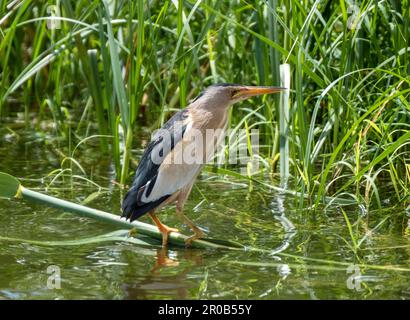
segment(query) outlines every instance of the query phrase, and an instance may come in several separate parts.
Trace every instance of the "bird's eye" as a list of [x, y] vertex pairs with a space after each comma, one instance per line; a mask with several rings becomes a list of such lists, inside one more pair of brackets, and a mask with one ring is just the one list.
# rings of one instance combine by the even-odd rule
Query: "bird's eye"
[[234, 98], [239, 91], [240, 90], [234, 90], [236, 89], [232, 90], [231, 91], [231, 98]]

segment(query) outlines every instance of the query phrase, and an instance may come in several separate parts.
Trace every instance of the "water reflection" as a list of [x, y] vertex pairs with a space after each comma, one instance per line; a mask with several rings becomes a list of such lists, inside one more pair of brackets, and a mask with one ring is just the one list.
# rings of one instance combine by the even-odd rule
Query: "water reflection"
[[198, 282], [192, 276], [192, 271], [203, 265], [203, 252], [200, 250], [187, 250], [183, 249], [176, 251], [165, 248], [157, 248], [156, 255], [153, 261], [154, 264], [150, 271], [145, 276], [137, 275], [132, 273], [128, 275], [130, 280], [123, 283], [121, 287], [125, 295], [124, 299], [140, 299], [165, 298], [187, 299], [192, 297], [188, 290], [198, 287]]
[[160, 269], [166, 267], [174, 267], [179, 266], [179, 263], [176, 257], [177, 256], [172, 255], [172, 256], [168, 254], [168, 249], [166, 248], [160, 248], [162, 249], [157, 249], [155, 264], [151, 271], [151, 273], [155, 273], [156, 272]]
[[279, 221], [283, 228], [285, 233], [283, 242], [276, 248], [272, 250], [272, 255], [278, 254], [278, 253], [282, 252], [288, 248], [292, 240], [297, 234], [296, 229], [294, 225], [286, 216], [286, 210], [290, 209], [285, 207], [286, 195], [282, 193], [278, 193], [273, 199], [271, 203], [272, 213], [275, 220]]
[[[349, 208], [345, 211], [355, 224], [354, 235], [361, 240], [370, 230], [373, 234], [363, 239], [359, 253], [364, 264], [378, 265], [380, 269], [361, 269], [362, 273], [358, 278], [371, 289], [364, 293], [346, 288], [346, 264], [355, 263], [356, 257], [349, 246], [351, 238], [343, 216], [330, 206], [327, 212], [311, 212], [305, 209], [294, 208], [291, 197], [271, 192], [255, 184], [252, 193], [244, 185], [233, 185], [225, 178], [199, 180], [186, 207], [197, 222], [209, 228], [211, 236], [236, 241], [252, 247], [263, 248], [266, 252], [242, 251], [238, 252], [203, 250], [189, 250], [171, 247], [167, 250], [154, 244], [146, 247], [124, 243], [103, 243], [66, 247], [47, 247], [16, 242], [0, 241], [0, 299], [38, 298], [47, 299], [78, 299], [85, 298], [132, 299], [243, 298], [275, 299], [290, 298], [317, 299], [354, 298], [410, 298], [408, 270], [410, 251], [408, 242], [410, 233], [410, 210], [369, 211], [364, 218], [359, 208]], [[38, 205], [17, 201], [0, 203], [0, 236], [45, 241], [71, 240], [112, 232], [112, 227], [87, 219], [83, 219]], [[25, 143], [23, 138], [14, 144], [0, 139], [0, 171], [7, 171], [20, 177], [39, 179], [60, 166], [60, 156], [41, 142]], [[111, 183], [113, 171], [108, 161], [101, 161], [102, 155], [89, 145], [83, 150], [78, 150], [78, 160], [93, 180], [105, 187], [108, 192], [88, 205], [106, 211], [119, 212], [119, 189]], [[83, 183], [79, 189], [60, 183], [48, 192], [77, 203], [97, 190]], [[47, 290], [47, 267], [51, 264], [60, 266], [62, 271], [62, 291]], [[176, 225], [174, 209], [170, 208], [163, 216], [168, 225]], [[25, 185], [41, 188], [46, 187], [37, 180], [24, 180]], [[327, 260], [331, 263], [320, 263], [312, 259]], [[401, 271], [391, 270], [392, 266], [402, 267]]]

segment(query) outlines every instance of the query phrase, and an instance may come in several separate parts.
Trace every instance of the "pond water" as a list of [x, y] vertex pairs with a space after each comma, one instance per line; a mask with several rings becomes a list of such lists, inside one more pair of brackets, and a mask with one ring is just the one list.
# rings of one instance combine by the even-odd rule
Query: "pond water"
[[[249, 246], [271, 250], [280, 250], [281, 254], [191, 249], [172, 247], [163, 250], [160, 245], [142, 246], [121, 242], [100, 242], [77, 244], [66, 241], [89, 238], [115, 231], [113, 226], [21, 200], [0, 200], [0, 299], [224, 299], [410, 299], [410, 230], [409, 213], [404, 210], [378, 210], [366, 212], [357, 205], [344, 208], [353, 226], [353, 235], [361, 242], [360, 249], [355, 253], [351, 236], [341, 212], [337, 207], [316, 211], [300, 209], [295, 199], [273, 192], [255, 184], [251, 188], [243, 181], [231, 181], [211, 173], [204, 173], [200, 177], [186, 206], [186, 214], [214, 238], [235, 240]], [[50, 187], [49, 183], [55, 175], [47, 178], [50, 173], [61, 167], [61, 152], [67, 152], [66, 148], [59, 149], [56, 141], [51, 143], [49, 137], [17, 130], [15, 135], [4, 126], [0, 130], [0, 170], [20, 178], [25, 186], [78, 203], [96, 191], [96, 187], [79, 178], [57, 178]], [[112, 181], [113, 175], [109, 157], [99, 154], [98, 143], [85, 145], [77, 151], [76, 159], [84, 168], [87, 177], [105, 188], [99, 196], [88, 201], [88, 206], [120, 214], [120, 192]], [[189, 230], [178, 222], [174, 214], [175, 207], [163, 208], [160, 218], [166, 224], [177, 227], [184, 233], [189, 234]], [[54, 288], [59, 283], [51, 278], [57, 270], [61, 274], [60, 288]], [[55, 241], [54, 246], [46, 245], [41, 241]], [[141, 221], [152, 223], [146, 216]]]

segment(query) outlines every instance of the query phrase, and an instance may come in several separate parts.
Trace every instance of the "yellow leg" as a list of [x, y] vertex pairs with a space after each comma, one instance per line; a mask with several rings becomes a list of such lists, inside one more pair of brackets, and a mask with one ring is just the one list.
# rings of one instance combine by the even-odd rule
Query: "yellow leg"
[[185, 240], [185, 243], [187, 247], [190, 247], [193, 241], [201, 238], [205, 237], [205, 233], [199, 229], [197, 229], [194, 231], [194, 235], [191, 236]]
[[163, 267], [174, 267], [179, 265], [179, 262], [176, 260], [170, 259], [167, 254], [168, 249], [164, 247], [161, 247], [163, 248], [157, 250], [157, 256], [155, 265], [152, 269], [151, 272], [153, 273], [157, 271], [159, 269]]
[[165, 246], [167, 245], [168, 241], [168, 237], [169, 233], [173, 232], [177, 232], [180, 230], [173, 228], [171, 228], [161, 223], [157, 216], [152, 212], [149, 213], [149, 214], [152, 219], [161, 233], [162, 235], [162, 245]]
[[192, 241], [202, 238], [205, 236], [205, 233], [198, 228], [191, 220], [182, 213], [182, 210], [178, 210], [177, 208], [177, 215], [183, 222], [187, 224], [194, 233], [195, 234], [191, 236], [185, 240], [185, 243], [188, 248], [192, 243]]

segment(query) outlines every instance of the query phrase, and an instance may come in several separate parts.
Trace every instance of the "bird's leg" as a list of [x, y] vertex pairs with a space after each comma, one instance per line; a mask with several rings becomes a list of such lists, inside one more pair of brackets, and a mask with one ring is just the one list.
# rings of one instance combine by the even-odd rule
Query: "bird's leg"
[[152, 269], [151, 272], [152, 273], [156, 272], [159, 269], [163, 267], [172, 267], [180, 265], [178, 264], [180, 263], [176, 260], [169, 258], [167, 254], [168, 249], [164, 247], [161, 247], [163, 248], [157, 250], [157, 255], [155, 265]]
[[194, 232], [194, 235], [188, 237], [185, 241], [186, 246], [189, 247], [192, 243], [194, 240], [202, 238], [205, 236], [205, 233], [201, 230], [187, 217], [183, 214], [183, 211], [184, 205], [192, 189], [196, 176], [195, 176], [189, 184], [179, 193], [176, 204], [176, 213], [178, 218], [183, 222], [188, 225], [190, 229]]
[[161, 233], [162, 235], [162, 245], [165, 246], [167, 245], [168, 241], [168, 237], [169, 233], [173, 232], [177, 232], [179, 231], [178, 229], [169, 227], [161, 223], [161, 222], [158, 218], [154, 213], [155, 212], [150, 212], [149, 214], [152, 219]]
[[191, 236], [185, 240], [185, 244], [189, 247], [192, 243], [192, 241], [202, 238], [205, 236], [205, 233], [201, 230], [187, 217], [183, 214], [182, 209], [177, 204], [177, 208], [176, 211], [177, 215], [183, 222], [187, 224], [194, 233], [195, 234]]

